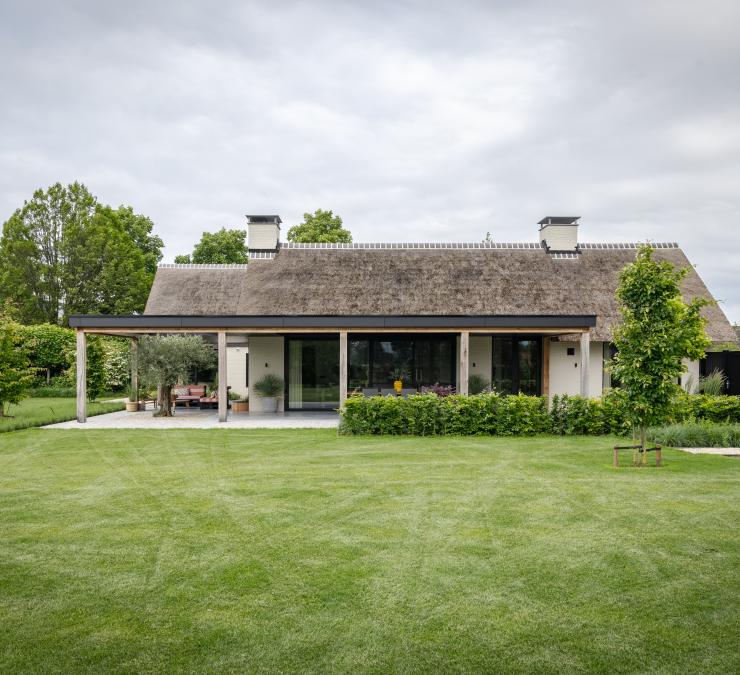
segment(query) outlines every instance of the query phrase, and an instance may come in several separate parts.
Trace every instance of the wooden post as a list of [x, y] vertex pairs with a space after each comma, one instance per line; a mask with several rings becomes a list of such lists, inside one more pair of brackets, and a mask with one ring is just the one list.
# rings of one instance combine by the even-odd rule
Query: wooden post
[[613, 465], [614, 467], [618, 467], [618, 446], [614, 446], [613, 451]]
[[587, 331], [581, 334], [580, 343], [580, 395], [587, 398], [590, 396], [589, 385], [590, 346], [590, 333]]
[[347, 399], [348, 391], [348, 336], [347, 331], [340, 331], [339, 336], [339, 407], [342, 408]]
[[138, 399], [138, 390], [139, 386], [138, 369], [138, 338], [132, 337], [130, 348], [131, 372], [131, 388], [135, 395], [137, 401]]
[[662, 462], [662, 446], [658, 444], [656, 444], [656, 467], [660, 467]]
[[550, 340], [549, 336], [544, 336], [542, 339], [542, 395], [545, 397], [549, 397], [549, 381], [550, 359]]
[[462, 331], [460, 335], [460, 381], [458, 387], [458, 393], [464, 395], [468, 395], [469, 365], [469, 331]]
[[76, 401], [77, 405], [77, 419], [78, 423], [86, 423], [86, 381], [87, 359], [87, 346], [86, 333], [78, 328], [76, 336], [76, 375], [77, 397]]
[[227, 344], [225, 331], [218, 331], [218, 408], [219, 422], [227, 422], [228, 406], [227, 371]]

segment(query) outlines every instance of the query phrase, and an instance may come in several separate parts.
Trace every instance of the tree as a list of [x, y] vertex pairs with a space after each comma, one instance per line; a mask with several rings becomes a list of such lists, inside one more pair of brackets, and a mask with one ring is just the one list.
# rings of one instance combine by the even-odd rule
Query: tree
[[65, 293], [63, 313], [64, 323], [72, 313], [94, 313], [127, 314], [143, 311], [154, 276], [147, 269], [147, 259], [132, 239], [120, 218], [119, 212], [107, 206], [98, 206], [91, 219], [83, 225], [72, 223], [68, 226], [63, 243], [65, 262], [62, 277]]
[[248, 257], [246, 243], [246, 230], [222, 228], [214, 233], [204, 232], [199, 242], [195, 245], [192, 255], [178, 255], [175, 259], [175, 263], [216, 264], [235, 264], [248, 262]]
[[22, 345], [22, 337], [19, 325], [14, 322], [6, 320], [0, 323], [0, 418], [6, 415], [6, 408], [8, 404], [17, 404], [25, 397], [33, 379], [33, 372], [26, 352]]
[[688, 304], [683, 301], [680, 290], [680, 283], [688, 269], [677, 269], [667, 261], [658, 262], [653, 259], [653, 249], [648, 245], [639, 247], [635, 263], [628, 265], [621, 271], [617, 295], [623, 322], [615, 331], [614, 340], [617, 351], [610, 369], [619, 382], [630, 414], [633, 429], [640, 431], [641, 463], [645, 463], [645, 430], [647, 426], [664, 422], [674, 397], [680, 390], [677, 380], [685, 368], [683, 359], [700, 360], [710, 343], [704, 331], [705, 321], [699, 312], [710, 302], [696, 297]]
[[161, 239], [151, 234], [151, 220], [134, 213], [130, 207], [122, 206], [116, 209], [100, 204], [84, 185], [76, 183], [66, 186], [57, 183], [46, 190], [37, 190], [31, 200], [15, 211], [4, 225], [0, 245], [0, 257], [4, 263], [0, 273], [0, 302], [10, 307], [14, 316], [24, 323], [50, 323], [64, 325], [71, 313], [115, 312], [126, 313], [143, 310], [162, 247]]
[[74, 363], [75, 338], [74, 331], [60, 327], [55, 324], [44, 323], [30, 326], [23, 326], [21, 330], [23, 347], [35, 369], [45, 376], [46, 384], [50, 384], [51, 377], [61, 374]]
[[151, 234], [155, 224], [147, 217], [140, 214], [135, 214], [132, 207], [121, 205], [115, 212], [118, 221], [134, 242], [144, 257], [146, 271], [152, 275], [156, 273], [157, 267], [162, 258], [163, 241], [159, 236]]
[[186, 380], [194, 368], [211, 368], [215, 363], [214, 349], [199, 336], [187, 335], [170, 335], [168, 336], [145, 336], [140, 339], [138, 348], [139, 370], [143, 381], [149, 386], [156, 386], [158, 390], [158, 408], [154, 414], [159, 416], [172, 416], [171, 397], [172, 387], [179, 382]]
[[304, 222], [290, 228], [287, 235], [288, 241], [299, 243], [352, 243], [352, 233], [342, 227], [343, 223], [341, 217], [333, 215], [332, 210], [326, 211], [319, 209], [313, 214], [304, 213]]
[[0, 295], [8, 300], [13, 307], [18, 318], [24, 323], [58, 323], [63, 315], [65, 289], [62, 277], [65, 263], [63, 250], [66, 230], [73, 224], [80, 228], [91, 219], [95, 210], [96, 200], [83, 184], [75, 183], [66, 187], [57, 182], [45, 192], [40, 189], [34, 193], [32, 199], [14, 213], [4, 225], [0, 247], [0, 257], [3, 261], [3, 268], [0, 272]]

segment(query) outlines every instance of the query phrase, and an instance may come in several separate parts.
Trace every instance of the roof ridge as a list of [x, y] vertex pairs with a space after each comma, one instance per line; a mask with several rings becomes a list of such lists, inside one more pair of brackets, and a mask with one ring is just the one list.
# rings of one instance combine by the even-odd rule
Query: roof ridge
[[249, 266], [246, 264], [227, 263], [219, 264], [214, 263], [206, 264], [183, 263], [159, 263], [158, 268], [192, 269], [245, 269]]
[[[323, 243], [308, 243], [280, 242], [279, 248], [288, 249], [319, 250], [373, 250], [418, 249], [428, 250], [439, 249], [513, 249], [540, 250], [544, 248], [542, 244], [530, 242], [421, 242], [405, 243], [383, 242]], [[582, 243], [577, 246], [582, 249], [633, 249], [642, 244], [638, 242], [612, 243]], [[680, 248], [676, 242], [645, 242], [656, 248]]]

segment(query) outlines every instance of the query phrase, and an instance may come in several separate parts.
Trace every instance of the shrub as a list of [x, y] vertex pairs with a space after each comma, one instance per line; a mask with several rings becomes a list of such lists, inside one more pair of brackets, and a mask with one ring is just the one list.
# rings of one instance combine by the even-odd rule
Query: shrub
[[550, 425], [546, 400], [542, 397], [519, 395], [506, 397], [492, 392], [470, 396], [453, 395], [440, 396], [430, 393], [424, 393], [406, 398], [356, 395], [349, 398], [342, 410], [341, 432], [350, 434], [477, 435], [530, 435], [549, 431]]
[[[356, 434], [467, 435], [528, 435], [544, 433], [563, 435], [597, 435], [601, 434], [628, 435], [631, 431], [627, 404], [622, 390], [607, 390], [601, 400], [567, 395], [554, 395], [549, 411], [546, 398], [521, 394], [512, 396], [491, 392], [467, 396], [451, 394], [442, 396], [429, 392], [405, 398], [355, 395], [349, 398], [341, 412], [342, 417], [340, 429], [343, 433]], [[671, 413], [672, 421], [740, 422], [740, 397], [693, 395], [682, 394], [674, 403]]]
[[279, 396], [283, 393], [284, 384], [283, 379], [273, 374], [268, 373], [262, 377], [259, 381], [255, 383], [254, 388], [255, 392], [261, 397], [266, 398], [273, 398]]
[[723, 394], [725, 391], [727, 380], [726, 376], [722, 370], [715, 369], [708, 375], [699, 379], [697, 391], [708, 395], [717, 396]]
[[479, 394], [489, 390], [490, 386], [489, 380], [480, 375], [475, 374], [469, 376], [468, 383], [468, 388], [469, 394]]
[[604, 432], [604, 420], [603, 409], [600, 401], [579, 396], [559, 395], [554, 395], [550, 412], [553, 433], [561, 435], [588, 434], [600, 434]]
[[719, 424], [703, 421], [705, 422], [690, 422], [656, 427], [648, 429], [647, 436], [650, 441], [673, 447], [740, 447], [740, 424]]
[[740, 397], [723, 395], [717, 396], [705, 394], [680, 394], [674, 402], [671, 418], [671, 422], [704, 421], [718, 423], [740, 423]]

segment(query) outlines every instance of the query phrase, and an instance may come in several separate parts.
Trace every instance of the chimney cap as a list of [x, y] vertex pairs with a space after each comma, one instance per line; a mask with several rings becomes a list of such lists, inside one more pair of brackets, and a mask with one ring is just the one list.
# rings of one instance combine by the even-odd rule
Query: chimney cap
[[246, 215], [246, 217], [250, 223], [270, 223], [279, 224], [282, 222], [279, 215]]
[[578, 221], [580, 218], [580, 216], [547, 216], [537, 223], [542, 226], [549, 225], [578, 225]]

